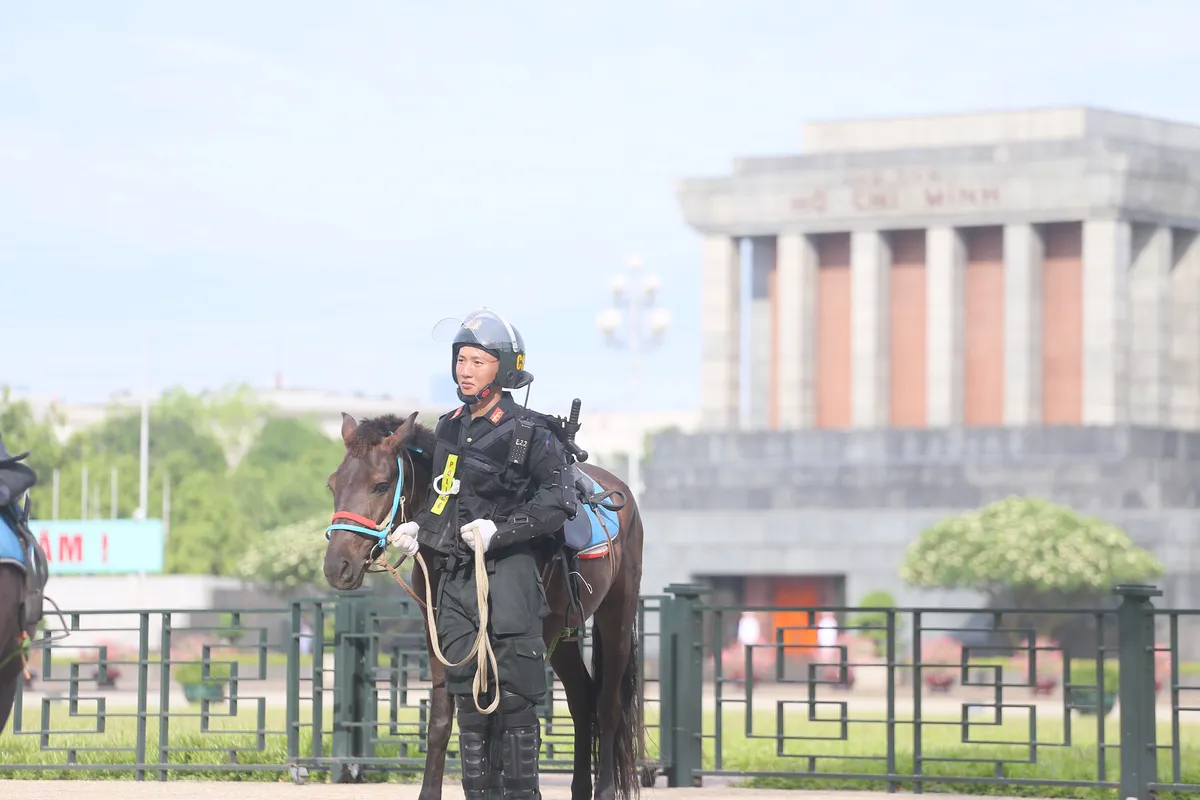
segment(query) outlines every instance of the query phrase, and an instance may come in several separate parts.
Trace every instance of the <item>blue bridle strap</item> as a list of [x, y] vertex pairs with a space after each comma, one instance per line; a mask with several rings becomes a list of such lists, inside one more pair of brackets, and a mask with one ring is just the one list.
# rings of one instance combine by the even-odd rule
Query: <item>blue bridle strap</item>
[[[372, 528], [348, 522], [337, 522], [339, 518], [351, 517], [368, 521], [359, 515], [342, 512], [334, 512], [332, 523], [326, 529], [326, 537], [329, 541], [333, 530], [342, 530], [378, 539], [377, 547], [386, 547], [388, 536], [396, 525], [397, 517], [403, 502], [404, 486], [404, 456], [397, 458], [398, 472], [398, 477], [390, 512], [383, 522]], [[413, 452], [422, 453], [422, 448], [416, 447], [409, 447]]]

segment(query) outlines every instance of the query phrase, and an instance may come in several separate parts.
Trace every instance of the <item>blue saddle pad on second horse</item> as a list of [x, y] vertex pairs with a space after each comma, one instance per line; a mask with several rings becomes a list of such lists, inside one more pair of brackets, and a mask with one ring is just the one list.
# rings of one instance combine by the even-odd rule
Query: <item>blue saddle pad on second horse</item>
[[0, 563], [6, 563], [15, 564], [24, 569], [28, 563], [27, 556], [22, 546], [21, 540], [5, 514], [0, 513]]
[[[598, 557], [606, 554], [609, 539], [616, 540], [620, 525], [617, 513], [603, 506], [594, 506], [580, 501], [582, 507], [573, 520], [567, 520], [564, 524], [564, 535], [567, 546], [580, 552], [581, 557], [593, 556]], [[576, 487], [587, 487], [587, 493], [593, 495], [606, 491], [593, 478], [580, 470], [576, 470]]]

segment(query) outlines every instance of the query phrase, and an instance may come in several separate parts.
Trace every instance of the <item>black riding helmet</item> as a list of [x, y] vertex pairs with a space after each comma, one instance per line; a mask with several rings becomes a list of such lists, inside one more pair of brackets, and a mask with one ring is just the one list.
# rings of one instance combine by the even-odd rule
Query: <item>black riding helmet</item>
[[519, 331], [497, 313], [485, 307], [468, 315], [464, 320], [453, 339], [451, 369], [452, 377], [457, 385], [456, 364], [460, 347], [472, 345], [489, 353], [499, 360], [496, 378], [489, 386], [483, 388], [474, 396], [466, 396], [459, 388], [458, 397], [465, 403], [470, 404], [489, 399], [491, 392], [524, 388], [533, 382], [534, 376], [524, 369], [526, 357], [524, 341]]

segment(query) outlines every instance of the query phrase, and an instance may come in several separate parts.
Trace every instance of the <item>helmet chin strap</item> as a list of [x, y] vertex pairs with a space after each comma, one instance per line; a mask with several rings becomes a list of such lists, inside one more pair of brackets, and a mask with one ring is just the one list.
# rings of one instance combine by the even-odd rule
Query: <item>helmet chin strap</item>
[[499, 381], [495, 380], [474, 395], [466, 395], [461, 388], [456, 388], [457, 395], [463, 403], [472, 406], [481, 403], [486, 403], [502, 391]]

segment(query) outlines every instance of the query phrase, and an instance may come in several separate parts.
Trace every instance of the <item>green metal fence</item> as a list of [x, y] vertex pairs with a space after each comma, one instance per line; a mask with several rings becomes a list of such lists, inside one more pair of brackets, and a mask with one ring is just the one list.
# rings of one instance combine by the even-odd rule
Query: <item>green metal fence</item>
[[[1151, 587], [1120, 587], [1112, 607], [1087, 610], [753, 608], [712, 603], [702, 586], [687, 584], [642, 599], [640, 630], [646, 718], [646, 779], [663, 776], [669, 786], [686, 786], [734, 777], [764, 785], [928, 791], [962, 789], [967, 783], [1121, 790], [1120, 797], [1144, 799], [1200, 789], [1200, 703], [1188, 702], [1200, 688], [1200, 673], [1181, 656], [1200, 625], [1200, 611], [1156, 610]], [[103, 772], [144, 780], [191, 772], [231, 773], [266, 779], [379, 780], [396, 773], [420, 774], [427, 750], [430, 689], [420, 610], [409, 600], [352, 593], [298, 601], [279, 609], [112, 611], [66, 614], [67, 633], [30, 666], [35, 677], [19, 694], [8, 734], [0, 738], [0, 777], [51, 777]], [[545, 771], [570, 771], [573, 731], [560, 686], [543, 705]], [[773, 639], [747, 648], [735, 643], [736, 620], [747, 610], [772, 617]], [[844, 637], [825, 648], [816, 638], [824, 612], [836, 614]], [[1057, 646], [1038, 637], [1065, 621], [1075, 637]], [[451, 737], [448, 769], [454, 771], [458, 743]]]

